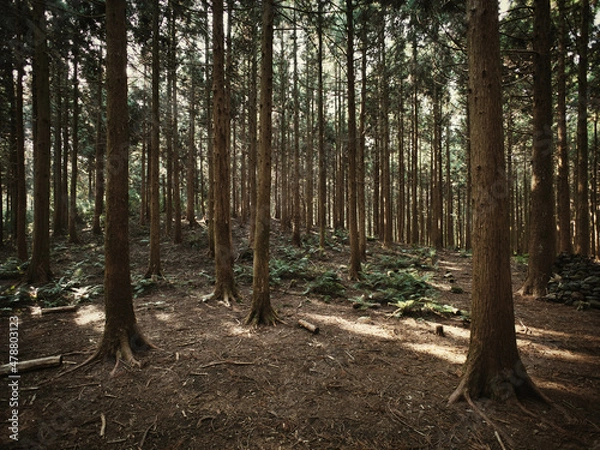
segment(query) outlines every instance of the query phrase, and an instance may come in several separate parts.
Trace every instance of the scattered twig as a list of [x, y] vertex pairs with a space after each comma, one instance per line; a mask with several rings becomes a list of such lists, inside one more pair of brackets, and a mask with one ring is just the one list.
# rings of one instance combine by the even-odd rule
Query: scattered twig
[[498, 432], [495, 429], [494, 434], [500, 445], [502, 449], [502, 450], [506, 450], [506, 448]]
[[151, 423], [149, 427], [147, 427], [143, 434], [140, 442], [138, 446], [138, 449], [141, 450], [143, 449], [143, 446], [145, 442], [145, 440], [149, 432], [152, 428], [156, 426], [158, 417], [156, 415], [155, 418], [153, 422]]
[[427, 435], [417, 429], [405, 420], [404, 419], [400, 411], [395, 408], [392, 408], [388, 403], [388, 409], [391, 414], [393, 418], [405, 426], [409, 428], [420, 435], [427, 438]]
[[101, 413], [100, 418], [101, 422], [100, 437], [104, 437], [105, 435], [107, 422], [106, 424], [106, 418], [104, 414], [105, 413]]
[[252, 362], [245, 361], [227, 360], [220, 360], [216, 361], [213, 361], [209, 363], [200, 366], [201, 369], [222, 365], [236, 365], [240, 366], [249, 365], [253, 365], [256, 363]]

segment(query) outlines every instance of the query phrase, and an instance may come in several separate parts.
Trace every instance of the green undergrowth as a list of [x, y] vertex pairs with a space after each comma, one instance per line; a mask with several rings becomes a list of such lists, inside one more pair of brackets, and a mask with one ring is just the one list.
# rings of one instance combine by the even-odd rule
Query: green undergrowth
[[419, 248], [408, 250], [402, 250], [393, 254], [385, 254], [373, 258], [373, 262], [365, 266], [360, 280], [355, 284], [354, 288], [364, 292], [360, 295], [349, 299], [355, 308], [362, 309], [375, 308], [386, 306], [394, 308], [390, 317], [421, 316], [432, 313], [442, 315], [456, 315], [465, 316], [466, 313], [451, 305], [440, 304], [437, 299], [438, 291], [429, 283], [431, 276], [429, 272], [436, 269], [436, 254], [434, 249]]

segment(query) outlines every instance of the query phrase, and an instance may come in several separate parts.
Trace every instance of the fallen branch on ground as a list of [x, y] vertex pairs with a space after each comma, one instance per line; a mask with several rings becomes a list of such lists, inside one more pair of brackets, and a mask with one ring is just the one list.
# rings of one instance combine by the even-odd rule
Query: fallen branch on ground
[[[62, 354], [57, 356], [52, 356], [29, 360], [21, 361], [16, 364], [16, 373], [20, 373], [33, 371], [48, 368], [57, 367], [62, 364]], [[5, 376], [11, 374], [15, 368], [15, 364], [5, 364], [0, 367], [0, 376]]]

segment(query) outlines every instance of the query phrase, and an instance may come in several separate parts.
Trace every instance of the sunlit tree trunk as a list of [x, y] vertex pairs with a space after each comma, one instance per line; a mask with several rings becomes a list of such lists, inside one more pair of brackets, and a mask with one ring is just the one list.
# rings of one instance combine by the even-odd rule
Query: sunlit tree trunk
[[252, 296], [252, 303], [250, 312], [246, 319], [246, 324], [257, 325], [273, 325], [279, 320], [271, 305], [269, 279], [269, 262], [270, 246], [269, 242], [270, 224], [270, 212], [272, 129], [273, 61], [273, 37], [274, 7], [273, 0], [264, 0], [263, 4], [261, 81], [260, 102], [260, 132], [259, 141], [257, 198], [254, 249]]
[[468, 17], [468, 47], [470, 126], [470, 138], [472, 147], [473, 219], [473, 265], [471, 323], [470, 343], [463, 377], [457, 389], [450, 397], [450, 403], [464, 396], [467, 400], [482, 396], [503, 400], [518, 394], [522, 394], [534, 388], [519, 357], [516, 342], [510, 264], [507, 183], [505, 169], [502, 110], [501, 73], [498, 14], [498, 2], [494, 0], [469, 0], [467, 5]]

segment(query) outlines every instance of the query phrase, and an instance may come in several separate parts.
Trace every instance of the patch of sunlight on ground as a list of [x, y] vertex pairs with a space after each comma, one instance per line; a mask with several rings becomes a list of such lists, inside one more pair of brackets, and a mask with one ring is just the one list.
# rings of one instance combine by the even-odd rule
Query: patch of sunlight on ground
[[315, 325], [327, 324], [337, 326], [342, 329], [351, 332], [367, 336], [386, 339], [397, 338], [397, 337], [393, 332], [393, 330], [383, 328], [379, 325], [372, 323], [366, 323], [359, 321], [351, 321], [341, 318], [333, 316], [317, 314], [307, 314], [307, 317], [317, 322]]
[[558, 343], [560, 341], [568, 341], [573, 339], [577, 339], [578, 341], [583, 340], [590, 342], [597, 341], [600, 343], [600, 337], [598, 336], [579, 334], [575, 332], [566, 332], [540, 328], [528, 326], [521, 323], [520, 326], [522, 333], [526, 333], [531, 336], [537, 337], [552, 338], [554, 342]]
[[253, 335], [251, 327], [244, 326], [243, 323], [238, 322], [234, 323], [226, 321], [223, 321], [222, 324], [223, 329], [227, 330], [226, 336], [244, 336], [249, 337]]
[[87, 305], [78, 309], [75, 316], [74, 321], [76, 325], [81, 326], [88, 326], [92, 325], [94, 329], [101, 331], [102, 330], [105, 316], [103, 309], [95, 305]]
[[447, 361], [452, 364], [463, 364], [465, 360], [466, 356], [463, 352], [457, 352], [457, 348], [444, 346], [433, 343], [411, 343], [403, 342], [402, 345], [415, 351], [421, 353], [425, 353]]

